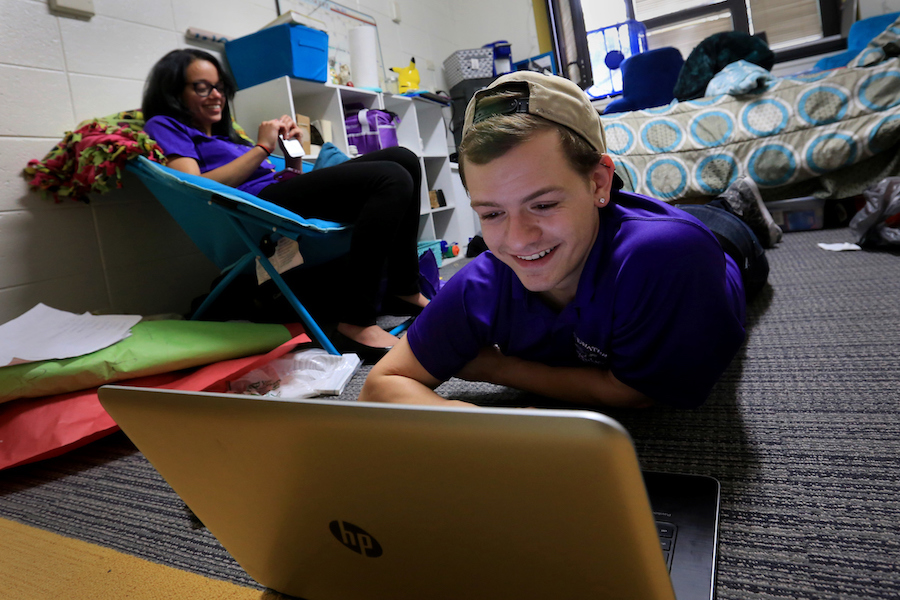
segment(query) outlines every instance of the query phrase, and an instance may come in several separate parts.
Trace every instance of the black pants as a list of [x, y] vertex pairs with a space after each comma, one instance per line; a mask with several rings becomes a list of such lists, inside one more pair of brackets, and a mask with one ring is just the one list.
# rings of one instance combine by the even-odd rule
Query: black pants
[[338, 321], [363, 326], [374, 325], [383, 277], [386, 283], [385, 293], [401, 296], [418, 293], [418, 273], [417, 240], [422, 176], [418, 158], [409, 149], [394, 147], [370, 153], [338, 165], [310, 172], [267, 186], [258, 195], [304, 217], [315, 217], [354, 225], [349, 254], [344, 259], [319, 269], [297, 274], [302, 280], [302, 290], [294, 290], [313, 313], [317, 307], [328, 308], [329, 316]]
[[731, 211], [727, 203], [720, 199], [716, 199], [704, 205], [676, 205], [700, 220], [718, 239], [724, 251], [732, 257], [740, 268], [747, 299], [752, 298], [766, 285], [769, 272], [769, 265], [763, 248], [756, 236], [747, 224]]

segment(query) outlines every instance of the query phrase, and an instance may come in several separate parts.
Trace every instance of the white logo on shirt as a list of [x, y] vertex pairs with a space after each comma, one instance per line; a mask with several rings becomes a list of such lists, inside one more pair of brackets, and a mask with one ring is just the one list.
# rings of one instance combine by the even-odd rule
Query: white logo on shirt
[[574, 339], [577, 356], [580, 362], [602, 367], [608, 366], [608, 354], [597, 347], [589, 344], [583, 341], [574, 334]]

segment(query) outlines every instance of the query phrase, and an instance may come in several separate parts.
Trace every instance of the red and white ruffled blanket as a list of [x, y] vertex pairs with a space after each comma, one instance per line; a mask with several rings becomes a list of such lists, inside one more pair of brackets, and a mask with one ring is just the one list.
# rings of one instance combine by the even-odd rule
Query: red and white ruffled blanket
[[139, 155], [147, 156], [151, 160], [165, 164], [165, 157], [160, 146], [143, 131], [144, 119], [139, 109], [81, 122], [75, 131], [67, 132], [62, 140], [42, 160], [32, 159], [22, 172], [32, 189], [51, 196], [58, 202], [66, 198], [88, 202], [88, 193], [104, 193], [114, 188], [121, 188], [122, 171], [128, 160]]

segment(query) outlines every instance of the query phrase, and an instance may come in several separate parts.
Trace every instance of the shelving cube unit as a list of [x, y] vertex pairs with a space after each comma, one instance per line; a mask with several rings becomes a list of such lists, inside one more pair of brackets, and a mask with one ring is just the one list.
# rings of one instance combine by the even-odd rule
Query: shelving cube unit
[[[420, 197], [419, 241], [440, 240], [459, 244], [463, 254], [468, 241], [476, 232], [476, 222], [454, 164], [450, 162], [447, 143], [447, 131], [441, 105], [424, 99], [380, 93], [368, 90], [291, 78], [286, 76], [238, 91], [234, 101], [235, 119], [244, 126], [252, 138], [256, 133], [254, 127], [263, 121], [287, 114], [293, 116], [300, 113], [313, 121], [324, 120], [331, 122], [332, 143], [345, 153], [350, 154], [344, 121], [346, 108], [355, 104], [370, 109], [376, 108], [394, 112], [400, 119], [397, 132], [399, 144], [413, 151], [419, 158], [423, 179]], [[447, 206], [432, 209], [429, 194], [430, 190], [442, 190]]]

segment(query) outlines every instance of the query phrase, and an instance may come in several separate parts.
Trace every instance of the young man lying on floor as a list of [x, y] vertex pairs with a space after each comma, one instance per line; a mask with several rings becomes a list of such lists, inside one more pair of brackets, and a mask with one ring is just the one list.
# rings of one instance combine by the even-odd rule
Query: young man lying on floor
[[371, 371], [360, 395], [362, 401], [451, 405], [463, 403], [439, 397], [432, 389], [451, 376], [504, 385], [564, 401], [593, 406], [646, 407], [657, 404], [691, 408], [702, 403], [743, 342], [746, 297], [764, 286], [769, 269], [761, 247], [750, 229], [721, 202], [700, 207], [696, 218], [679, 208], [623, 190], [606, 147], [599, 116], [585, 93], [569, 80], [522, 71], [499, 78], [490, 87], [477, 93], [467, 108], [459, 166], [489, 249], [451, 278], [402, 339]]

